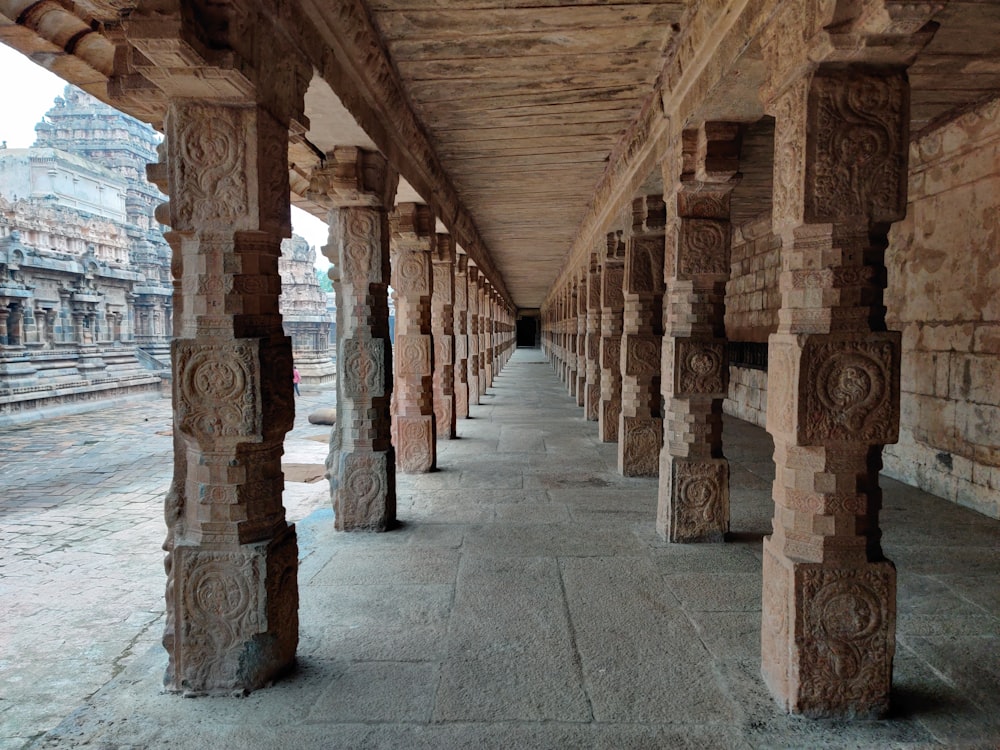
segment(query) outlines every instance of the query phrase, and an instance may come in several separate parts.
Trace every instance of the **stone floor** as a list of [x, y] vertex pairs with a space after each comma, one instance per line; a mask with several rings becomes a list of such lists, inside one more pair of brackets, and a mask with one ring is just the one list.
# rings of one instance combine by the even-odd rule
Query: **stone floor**
[[[169, 471], [168, 410], [161, 404], [4, 433], [7, 460], [0, 468], [0, 598], [0, 747], [269, 748], [997, 748], [1000, 739], [1000, 523], [885, 479], [884, 548], [899, 568], [898, 636], [892, 716], [875, 722], [813, 721], [787, 717], [775, 707], [759, 680], [760, 541], [769, 528], [770, 439], [763, 431], [733, 420], [725, 424], [726, 451], [732, 463], [732, 539], [725, 545], [667, 546], [654, 533], [656, 481], [617, 477], [615, 446], [596, 441], [596, 424], [586, 422], [538, 351], [519, 350], [473, 415], [459, 424], [460, 439], [440, 445], [439, 472], [399, 479], [400, 530], [381, 535], [335, 534], [323, 484], [291, 484], [288, 493], [300, 540], [301, 637], [298, 668], [288, 679], [248, 697], [185, 699], [159, 692], [166, 655], [156, 643], [162, 623], [159, 506]], [[302, 414], [288, 443], [290, 463], [317, 463], [325, 452], [323, 429], [304, 425]]]

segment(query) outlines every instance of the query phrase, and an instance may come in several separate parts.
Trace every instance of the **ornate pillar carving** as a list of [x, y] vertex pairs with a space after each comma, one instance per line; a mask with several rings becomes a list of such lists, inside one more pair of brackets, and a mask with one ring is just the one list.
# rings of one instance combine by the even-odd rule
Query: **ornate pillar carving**
[[486, 291], [488, 284], [486, 277], [480, 273], [477, 278], [477, 285], [476, 289], [478, 316], [478, 392], [480, 397], [486, 394], [488, 386], [488, 377], [489, 373], [487, 369], [489, 345], [489, 333], [487, 299]]
[[431, 307], [433, 276], [431, 257], [436, 240], [434, 216], [427, 205], [413, 203], [398, 204], [390, 217], [391, 228], [392, 282], [396, 312], [394, 352], [395, 356], [395, 407], [394, 426], [397, 466], [401, 472], [416, 473], [431, 471], [436, 467], [436, 431], [434, 413], [433, 364], [434, 346], [431, 331]]
[[601, 261], [598, 253], [592, 253], [586, 279], [587, 309], [585, 340], [585, 366], [586, 370], [584, 404], [586, 420], [598, 422], [600, 410], [601, 384], [600, 348], [601, 340]]
[[587, 281], [587, 269], [581, 269], [576, 284], [576, 307], [574, 312], [575, 336], [575, 349], [571, 355], [575, 358], [576, 380], [575, 392], [577, 406], [584, 407], [586, 399], [587, 366], [586, 351], [587, 323], [588, 290]]
[[468, 258], [464, 255], [456, 256], [454, 281], [455, 291], [454, 320], [455, 334], [455, 358], [454, 369], [455, 413], [457, 418], [469, 418], [469, 362], [468, 309]]
[[327, 463], [337, 530], [346, 531], [386, 531], [396, 522], [395, 453], [391, 440], [392, 351], [389, 336], [388, 284], [390, 279], [388, 214], [399, 179], [380, 154], [346, 146], [329, 152], [325, 166], [313, 172], [308, 197], [328, 207], [329, 242], [322, 252], [334, 265], [330, 272], [337, 300], [336, 329], [338, 359], [337, 378], [337, 421], [331, 436], [331, 448]]
[[468, 377], [469, 405], [479, 405], [481, 390], [479, 371], [480, 371], [480, 332], [479, 272], [478, 268], [470, 263], [467, 268], [468, 284], [468, 309], [467, 313], [468, 327]]
[[860, 716], [882, 714], [888, 707], [895, 639], [895, 568], [882, 554], [878, 519], [882, 496], [878, 483], [882, 446], [898, 439], [900, 334], [886, 330], [882, 293], [886, 283], [884, 255], [889, 227], [906, 213], [909, 89], [904, 69], [860, 66], [821, 67], [785, 88], [768, 106], [775, 119], [774, 228], [782, 238], [781, 305], [778, 332], [770, 337], [767, 427], [775, 441], [774, 533], [764, 541], [762, 649], [763, 676], [772, 692], [789, 711], [816, 716]]
[[455, 357], [455, 329], [454, 325], [455, 273], [456, 250], [454, 238], [447, 234], [437, 234], [432, 258], [433, 280], [432, 290], [431, 321], [434, 351], [433, 374], [433, 392], [437, 438], [451, 439], [456, 436]]
[[621, 354], [622, 391], [618, 446], [618, 469], [625, 476], [658, 476], [659, 455], [663, 437], [662, 416], [660, 412], [660, 349], [662, 341], [662, 313], [665, 209], [661, 195], [640, 197], [633, 202], [633, 221], [631, 233], [626, 241], [624, 276], [624, 306]]
[[622, 380], [620, 355], [622, 338], [624, 307], [624, 294], [623, 290], [625, 247], [619, 232], [607, 233], [607, 244], [601, 278], [601, 401], [599, 415], [599, 428], [602, 442], [617, 442], [619, 438], [619, 422], [621, 411]]
[[283, 437], [293, 423], [290, 341], [283, 334], [278, 305], [280, 240], [290, 234], [287, 168], [288, 125], [256, 105], [171, 99], [164, 122], [166, 163], [150, 166], [150, 175], [170, 197], [168, 241], [174, 253], [173, 269], [178, 285], [172, 358], [176, 459], [173, 485], [167, 499], [167, 625], [164, 640], [170, 659], [165, 681], [168, 689], [197, 691], [261, 688], [293, 660], [298, 638], [295, 529], [285, 521], [281, 464]]
[[674, 200], [674, 217], [670, 223], [665, 270], [667, 290], [664, 299], [663, 373], [662, 388], [666, 420], [661, 458], [657, 527], [660, 534], [672, 542], [722, 541], [729, 525], [729, 467], [722, 450], [722, 402], [729, 388], [725, 333], [725, 287], [730, 274], [730, 197], [738, 169], [740, 129], [738, 124], [708, 123], [696, 131], [685, 131], [682, 140], [683, 166], [678, 170], [666, 162], [664, 184], [681, 184]]

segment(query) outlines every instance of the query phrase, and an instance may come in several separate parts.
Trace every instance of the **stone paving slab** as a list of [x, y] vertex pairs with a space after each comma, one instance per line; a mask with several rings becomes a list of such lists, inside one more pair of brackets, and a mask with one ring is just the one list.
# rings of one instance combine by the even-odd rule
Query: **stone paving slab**
[[[71, 418], [11, 433], [12, 456], [0, 469], [0, 590], [5, 616], [0, 622], [0, 750], [76, 747], [127, 748], [518, 748], [996, 748], [1000, 743], [1000, 523], [885, 479], [884, 545], [900, 572], [898, 635], [892, 712], [884, 721], [836, 722], [790, 718], [777, 708], [759, 678], [760, 542], [770, 528], [771, 441], [757, 428], [727, 419], [724, 437], [734, 476], [731, 541], [723, 545], [668, 545], [654, 531], [656, 480], [617, 477], [614, 444], [603, 444], [536, 351], [519, 350], [471, 420], [459, 420], [460, 439], [440, 444], [440, 473], [399, 477], [401, 527], [386, 534], [335, 533], [325, 481], [290, 488], [286, 495], [299, 537], [301, 638], [297, 667], [286, 678], [249, 696], [188, 699], [162, 693], [162, 499], [170, 473], [169, 411], [142, 414], [151, 424], [125, 425], [127, 413]], [[321, 463], [329, 432], [297, 421], [286, 445], [286, 461]], [[305, 393], [298, 404], [324, 405], [322, 396]], [[544, 451], [518, 451], [518, 436]]]

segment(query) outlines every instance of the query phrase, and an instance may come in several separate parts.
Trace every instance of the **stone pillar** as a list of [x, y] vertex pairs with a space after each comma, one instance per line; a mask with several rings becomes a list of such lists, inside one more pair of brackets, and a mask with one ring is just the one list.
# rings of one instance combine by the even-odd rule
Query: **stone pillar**
[[618, 443], [618, 470], [625, 476], [657, 477], [659, 470], [659, 456], [663, 437], [662, 416], [660, 410], [660, 349], [662, 341], [662, 312], [665, 208], [661, 195], [637, 198], [633, 203], [633, 222], [631, 232], [627, 240], [624, 273], [624, 308], [621, 353], [622, 391]]
[[434, 352], [433, 373], [433, 396], [437, 438], [452, 439], [456, 436], [455, 359], [454, 307], [456, 246], [454, 238], [447, 234], [437, 234], [432, 259], [433, 280], [432, 289], [431, 322]]
[[487, 393], [489, 373], [487, 368], [489, 341], [489, 334], [487, 300], [486, 290], [488, 282], [484, 275], [480, 273], [477, 278], [477, 284], [476, 293], [478, 305], [478, 368], [479, 392], [480, 398]]
[[469, 264], [467, 268], [468, 284], [468, 310], [467, 314], [468, 324], [468, 377], [469, 405], [479, 405], [481, 390], [479, 371], [480, 353], [480, 316], [479, 293], [479, 271], [476, 266]]
[[898, 440], [900, 335], [886, 330], [882, 293], [886, 283], [884, 252], [891, 223], [903, 218], [906, 206], [909, 91], [904, 69], [859, 66], [821, 68], [791, 83], [767, 107], [775, 117], [774, 229], [782, 239], [781, 303], [778, 331], [770, 337], [767, 427], [775, 442], [774, 531], [763, 544], [762, 672], [771, 691], [787, 710], [812, 716], [865, 716], [882, 714], [888, 707], [895, 639], [895, 568], [882, 554], [878, 518], [882, 498], [878, 480], [883, 445]]
[[455, 341], [454, 385], [455, 393], [455, 413], [457, 418], [469, 418], [469, 372], [468, 299], [468, 258], [464, 254], [456, 257], [454, 282], [455, 292], [454, 319]]
[[481, 370], [485, 373], [484, 380], [484, 391], [492, 386], [494, 373], [493, 348], [493, 336], [494, 314], [492, 285], [481, 276], [483, 283], [481, 306], [482, 317], [481, 326], [481, 343], [482, 355]]
[[405, 473], [431, 472], [436, 466], [436, 431], [434, 414], [433, 363], [434, 345], [431, 332], [431, 307], [433, 276], [431, 258], [436, 241], [434, 216], [427, 205], [413, 203], [398, 204], [390, 217], [391, 228], [392, 282], [396, 312], [394, 353], [395, 359], [394, 397], [395, 401], [394, 432], [396, 440], [397, 469]]
[[607, 244], [601, 279], [601, 401], [599, 415], [599, 431], [603, 442], [617, 442], [619, 438], [619, 422], [621, 411], [622, 378], [620, 356], [623, 324], [624, 304], [623, 288], [625, 247], [618, 232], [607, 233]]
[[[247, 690], [262, 687], [293, 662], [298, 639], [297, 548], [294, 528], [285, 521], [281, 460], [284, 436], [293, 424], [291, 341], [284, 336], [278, 306], [280, 241], [290, 234], [287, 156], [289, 120], [279, 121], [265, 107], [237, 101], [209, 102], [170, 97], [164, 122], [166, 164], [150, 165], [150, 178], [170, 196], [168, 241], [173, 252], [177, 312], [172, 346], [175, 465], [172, 487], [166, 499], [166, 628], [163, 642], [170, 657], [165, 683], [169, 690], [193, 692]], [[73, 315], [82, 326], [83, 311]]]
[[5, 346], [9, 345], [8, 330], [8, 322], [10, 314], [9, 308], [4, 300], [0, 299], [0, 343]]
[[600, 348], [601, 342], [601, 267], [600, 258], [597, 253], [592, 253], [587, 276], [587, 310], [585, 351], [586, 375], [584, 405], [586, 419], [590, 421], [598, 421], [600, 412], [601, 382]]
[[393, 527], [396, 521], [395, 452], [391, 440], [390, 402], [392, 391], [392, 353], [389, 335], [388, 284], [390, 279], [388, 210], [394, 198], [398, 177], [379, 153], [344, 146], [328, 153], [325, 167], [313, 172], [308, 195], [312, 201], [328, 206], [329, 242], [322, 252], [334, 265], [330, 273], [336, 297], [337, 391], [337, 421], [331, 436], [331, 449], [327, 463], [337, 530], [344, 531], [384, 531]]
[[575, 286], [576, 291], [575, 326], [575, 349], [571, 355], [575, 358], [576, 378], [575, 390], [577, 406], [584, 407], [586, 399], [587, 365], [586, 353], [588, 289], [587, 282], [587, 270], [582, 268]]
[[666, 265], [667, 290], [664, 300], [663, 374], [662, 389], [666, 415], [665, 440], [661, 456], [657, 526], [660, 535], [672, 542], [723, 541], [729, 526], [729, 467], [722, 450], [722, 402], [729, 388], [724, 319], [726, 283], [729, 277], [731, 236], [729, 200], [738, 169], [740, 129], [738, 124], [708, 123], [697, 131], [685, 131], [683, 138], [683, 171], [679, 176], [674, 168], [665, 168], [664, 184], [682, 183], [675, 200]]

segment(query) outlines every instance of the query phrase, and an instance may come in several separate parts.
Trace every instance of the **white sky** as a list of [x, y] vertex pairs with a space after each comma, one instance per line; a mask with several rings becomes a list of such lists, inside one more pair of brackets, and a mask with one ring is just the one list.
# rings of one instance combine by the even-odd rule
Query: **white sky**
[[[62, 95], [66, 82], [4, 44], [0, 43], [0, 142], [6, 141], [8, 148], [28, 148], [33, 145], [35, 138], [34, 126], [52, 106], [55, 98]], [[319, 249], [326, 244], [328, 231], [325, 223], [292, 206], [292, 217], [293, 231], [306, 239], [310, 245], [317, 248], [317, 268], [327, 268], [329, 263]]]

